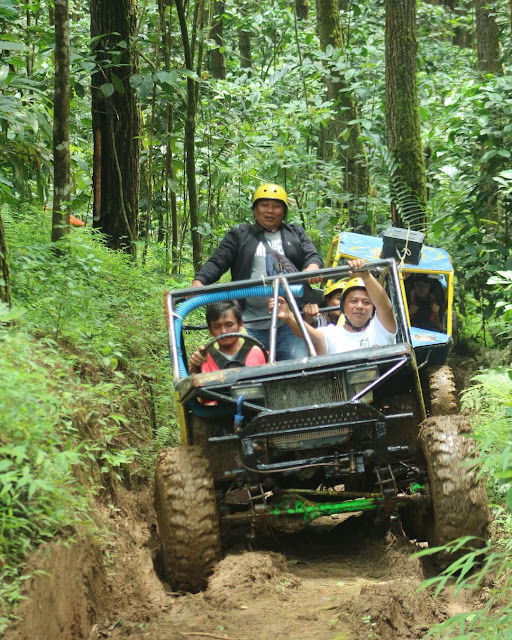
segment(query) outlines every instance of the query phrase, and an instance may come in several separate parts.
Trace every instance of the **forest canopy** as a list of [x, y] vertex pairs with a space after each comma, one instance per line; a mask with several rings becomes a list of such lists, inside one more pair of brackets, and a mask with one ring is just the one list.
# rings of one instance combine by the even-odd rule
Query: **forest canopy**
[[[510, 44], [511, 22], [507, 2], [335, 2], [328, 0], [286, 2], [222, 1], [133, 5], [92, 0], [90, 5], [71, 5], [56, 15], [52, 5], [37, 3], [22, 10], [16, 3], [5, 0], [0, 7], [4, 27], [0, 50], [0, 187], [4, 204], [15, 209], [24, 204], [54, 208], [53, 231], [69, 212], [103, 232], [110, 247], [127, 249], [144, 260], [149, 250], [158, 253], [163, 270], [176, 274], [198, 269], [230, 226], [250, 218], [250, 196], [264, 180], [283, 184], [292, 197], [291, 218], [301, 223], [324, 252], [337, 229], [376, 233], [392, 223], [427, 230], [427, 243], [444, 245], [452, 254], [461, 284], [461, 306], [478, 315], [484, 330], [502, 301], [503, 288], [488, 279], [511, 269], [510, 248]], [[69, 145], [68, 195], [54, 199], [52, 133], [67, 112], [53, 108], [67, 91], [53, 92], [65, 64], [54, 46], [58, 23], [69, 16], [69, 141], [56, 149]]]
[[[4, 391], [0, 399], [0, 481], [2, 514], [0, 577], [0, 632], [19, 601], [26, 554], [67, 527], [91, 525], [86, 493], [75, 472], [78, 466], [96, 495], [106, 496], [116, 483], [147, 482], [157, 450], [179, 441], [166, 350], [162, 290], [187, 286], [230, 227], [252, 219], [251, 196], [263, 181], [282, 184], [290, 198], [289, 219], [303, 225], [323, 257], [339, 230], [377, 234], [392, 224], [426, 232], [426, 244], [445, 248], [452, 257], [456, 276], [455, 301], [463, 347], [495, 347], [465, 398], [465, 407], [477, 414], [490, 488], [510, 540], [510, 349], [512, 306], [511, 214], [512, 210], [512, 13], [507, 0], [294, 0], [182, 0], [149, 2], [99, 0], [20, 3], [0, 0], [0, 377]], [[498, 558], [510, 572], [510, 544]]]

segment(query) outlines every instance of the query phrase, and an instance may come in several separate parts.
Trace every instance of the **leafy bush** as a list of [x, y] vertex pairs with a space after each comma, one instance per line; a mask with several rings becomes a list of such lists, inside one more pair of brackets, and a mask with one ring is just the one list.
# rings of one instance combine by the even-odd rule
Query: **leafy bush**
[[69, 238], [59, 245], [59, 255], [49, 239], [50, 215], [26, 209], [19, 214], [4, 206], [2, 211], [10, 254], [14, 309], [0, 306], [0, 535], [0, 632], [20, 597], [23, 563], [27, 553], [65, 529], [70, 534], [93, 525], [89, 519], [90, 497], [109, 491], [112, 483], [146, 481], [157, 449], [177, 441], [162, 295], [168, 285], [157, 271], [135, 265], [127, 256], [107, 250], [100, 235], [88, 229], [72, 230]]
[[133, 263], [128, 255], [109, 250], [104, 244], [100, 234], [89, 228], [72, 229], [69, 237], [64, 240], [61, 254], [57, 257], [49, 236], [51, 214], [25, 210], [23, 214], [15, 213], [4, 207], [3, 216], [10, 254], [13, 298], [16, 305], [27, 310], [22, 321], [34, 332], [68, 347], [68, 357], [86, 373], [88, 359], [93, 358], [104, 370], [105, 378], [112, 376], [122, 382], [126, 373], [137, 380], [138, 390], [151, 386], [157, 425], [171, 424], [174, 410], [162, 294], [165, 288], [172, 288], [175, 284], [167, 281], [149, 262], [145, 269]]
[[5, 307], [0, 307], [0, 431], [0, 573], [0, 631], [4, 628], [6, 616], [19, 597], [20, 580], [17, 572], [26, 553], [39, 543], [50, 538], [63, 528], [72, 524], [88, 522], [87, 502], [73, 472], [73, 466], [81, 464], [82, 456], [71, 419], [69, 370], [57, 353], [39, 346], [25, 333], [2, 325], [2, 316], [8, 312]]

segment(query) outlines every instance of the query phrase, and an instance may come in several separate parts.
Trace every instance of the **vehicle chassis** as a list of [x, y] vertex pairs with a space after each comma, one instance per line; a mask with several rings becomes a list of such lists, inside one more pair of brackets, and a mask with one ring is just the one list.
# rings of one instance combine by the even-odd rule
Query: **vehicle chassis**
[[[310, 353], [305, 359], [275, 362], [277, 311], [272, 315], [269, 364], [188, 375], [182, 333], [184, 316], [192, 309], [212, 301], [251, 295], [261, 283], [253, 280], [171, 292], [165, 294], [171, 358], [182, 441], [179, 451], [161, 453], [157, 464], [156, 499], [160, 531], [184, 527], [198, 554], [215, 557], [220, 552], [220, 532], [232, 525], [251, 525], [253, 532], [260, 524], [290, 532], [321, 516], [364, 511], [385, 517], [401, 513], [412, 538], [428, 539], [433, 517], [428, 465], [419, 438], [420, 426], [426, 416], [421, 380], [409, 330], [398, 270], [394, 260], [380, 260], [364, 265], [381, 280], [391, 300], [397, 320], [396, 344], [318, 356], [308, 335], [294, 295], [307, 276], [301, 273], [266, 278], [263, 291], [267, 297], [284, 295], [296, 318]], [[191, 490], [187, 503], [178, 508], [187, 512], [188, 524], [176, 524], [176, 508], [168, 506], [167, 483], [185, 466], [190, 476], [201, 475], [187, 484], [203, 487], [202, 478], [208, 485], [208, 495], [201, 503], [215, 502], [215, 509], [206, 519], [210, 542], [202, 543], [194, 532], [194, 512], [202, 511]], [[186, 559], [178, 569], [180, 554], [169, 551], [178, 541], [173, 532], [168, 534], [164, 543], [170, 580], [179, 586], [197, 591], [215, 560]], [[348, 277], [348, 265], [318, 271], [326, 279]], [[204, 464], [204, 470], [197, 474], [194, 468]], [[187, 451], [197, 458], [190, 462]]]

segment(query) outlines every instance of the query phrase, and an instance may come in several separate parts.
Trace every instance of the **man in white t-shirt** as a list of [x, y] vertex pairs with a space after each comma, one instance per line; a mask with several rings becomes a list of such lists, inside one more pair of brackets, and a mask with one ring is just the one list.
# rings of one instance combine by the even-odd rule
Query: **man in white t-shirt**
[[[352, 277], [347, 283], [343, 291], [340, 306], [344, 316], [344, 324], [315, 328], [305, 325], [318, 355], [339, 353], [365, 347], [382, 346], [395, 343], [396, 337], [396, 321], [390, 299], [382, 286], [369, 271], [360, 271], [360, 277]], [[297, 323], [284, 298], [279, 297], [278, 318], [286, 322], [297, 335], [301, 335]], [[361, 259], [347, 261], [352, 275], [364, 265], [365, 261]], [[273, 298], [269, 303], [270, 312], [273, 307]]]

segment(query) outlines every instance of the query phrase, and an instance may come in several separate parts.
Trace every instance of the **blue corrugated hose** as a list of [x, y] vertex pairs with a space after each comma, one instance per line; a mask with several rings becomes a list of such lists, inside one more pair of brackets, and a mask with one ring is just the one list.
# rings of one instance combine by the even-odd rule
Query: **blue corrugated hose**
[[[184, 318], [192, 311], [198, 307], [215, 302], [232, 299], [240, 299], [250, 297], [272, 297], [274, 289], [270, 286], [257, 286], [240, 289], [220, 292], [211, 292], [197, 295], [190, 298], [178, 306], [175, 311], [175, 334], [178, 351], [179, 373], [181, 377], [186, 377], [188, 373], [183, 360], [180, 337]], [[303, 285], [291, 285], [290, 288], [292, 293], [295, 297], [299, 297], [303, 295]], [[281, 288], [278, 293], [283, 297], [284, 293]]]

